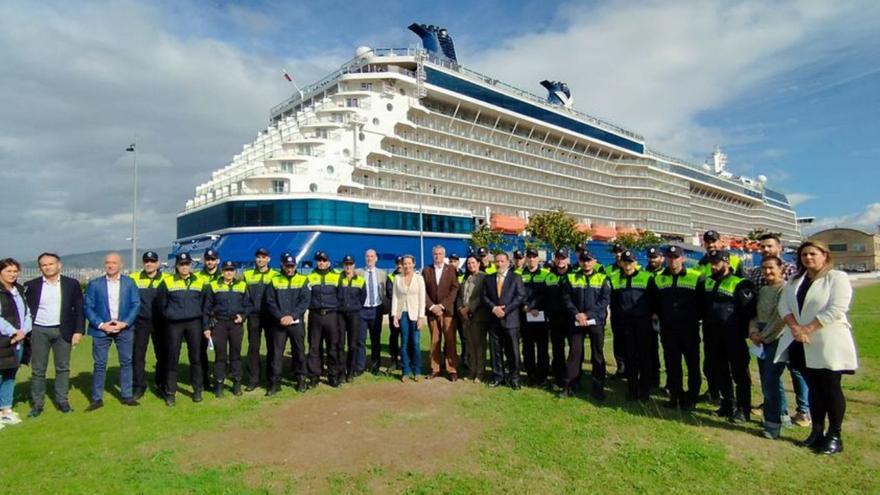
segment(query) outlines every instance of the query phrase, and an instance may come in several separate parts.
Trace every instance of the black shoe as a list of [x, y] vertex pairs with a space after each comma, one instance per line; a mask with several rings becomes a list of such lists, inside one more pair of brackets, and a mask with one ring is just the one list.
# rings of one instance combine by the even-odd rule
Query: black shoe
[[715, 411], [715, 415], [719, 417], [731, 418], [735, 412], [732, 406], [723, 405]]
[[214, 391], [216, 399], [217, 398], [221, 398], [224, 396], [224, 392], [223, 385], [218, 383], [215, 387]]
[[491, 388], [495, 388], [500, 386], [502, 384], [501, 380], [493, 379], [488, 382], [488, 386]]
[[302, 377], [298, 377], [297, 379], [297, 383], [295, 387], [295, 390], [300, 393], [304, 392], [308, 389], [305, 383], [305, 379]]
[[240, 382], [234, 382], [233, 385], [233, 392], [232, 392], [234, 396], [241, 396], [242, 394], [242, 388]]
[[57, 405], [57, 408], [61, 413], [66, 414], [71, 413], [75, 410], [73, 410], [68, 402], [64, 402]]
[[166, 394], [165, 399], [166, 406], [170, 407], [174, 407], [176, 403], [175, 395], [173, 394]]
[[742, 424], [748, 422], [749, 417], [742, 408], [738, 408], [729, 416], [729, 421], [735, 424]]
[[828, 435], [822, 445], [818, 450], [819, 453], [826, 455], [833, 455], [839, 453], [843, 451], [843, 446], [842, 439], [838, 436], [832, 435]]
[[280, 392], [280, 385], [276, 384], [272, 384], [265, 394], [266, 397], [270, 397], [275, 395]]
[[28, 414], [29, 419], [30, 418], [35, 418], [39, 417], [42, 413], [43, 411], [43, 407], [33, 407]]
[[510, 383], [510, 388], [513, 390], [520, 390], [521, 388], [521, 386], [518, 380], [512, 380]]
[[663, 407], [665, 408], [672, 409], [677, 409], [679, 406], [679, 400], [675, 398], [670, 398], [669, 400], [663, 403]]
[[142, 389], [139, 389], [134, 392], [133, 397], [134, 400], [140, 400], [144, 395], [146, 391]]
[[197, 403], [198, 403], [202, 402], [203, 398], [202, 397], [202, 390], [200, 389], [196, 389], [193, 391], [192, 402]]
[[340, 384], [340, 380], [338, 377], [332, 376], [328, 378], [328, 382], [330, 386], [334, 388], [338, 388]]
[[602, 400], [606, 399], [606, 394], [603, 388], [599, 387], [594, 387], [591, 391], [591, 396], [596, 399], [601, 401]]
[[247, 392], [251, 392], [257, 389], [259, 385], [255, 384], [250, 384], [246, 386], [245, 391]]
[[813, 429], [808, 437], [799, 444], [804, 447], [809, 448], [816, 450], [825, 443], [825, 437], [824, 432], [820, 429]]
[[102, 400], [97, 400], [99, 401], [92, 401], [89, 405], [85, 410], [85, 412], [91, 412], [101, 408], [105, 405], [104, 404]]
[[310, 388], [314, 388], [318, 386], [320, 382], [320, 378], [318, 377], [311, 377], [309, 380], [309, 386]]
[[123, 399], [119, 402], [123, 405], [131, 407], [135, 407], [140, 406], [140, 404], [136, 399], [132, 398], [127, 398], [129, 399]]
[[380, 370], [380, 363], [378, 362], [372, 362], [369, 367], [369, 372], [374, 375], [375, 375], [379, 374]]
[[353, 379], [353, 375], [351, 373], [347, 373], [345, 376], [344, 381], [345, 379], [345, 383], [352, 383]]

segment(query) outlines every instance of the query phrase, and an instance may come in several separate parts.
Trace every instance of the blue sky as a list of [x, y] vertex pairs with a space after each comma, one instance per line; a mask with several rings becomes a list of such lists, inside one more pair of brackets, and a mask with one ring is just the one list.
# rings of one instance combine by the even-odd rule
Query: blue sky
[[[416, 45], [417, 40], [405, 27], [413, 21], [448, 26], [463, 65], [540, 94], [539, 79], [564, 79], [572, 86], [576, 108], [644, 134], [652, 148], [702, 162], [717, 143], [728, 153], [732, 172], [747, 175], [767, 174], [771, 186], [790, 195], [801, 216], [817, 216], [819, 225], [848, 225], [871, 229], [880, 222], [880, 199], [874, 167], [880, 157], [880, 2], [757, 1], [571, 2], [534, 1], [354, 2], [197, 2], [125, 0], [76, 3], [11, 1], [0, 4], [0, 108], [0, 191], [10, 204], [21, 204], [24, 221], [8, 216], [0, 221], [0, 229], [17, 234], [0, 239], [0, 251], [27, 258], [44, 249], [73, 252], [125, 245], [129, 219], [130, 156], [121, 150], [137, 135], [143, 178], [141, 235], [144, 245], [165, 246], [174, 238], [175, 215], [195, 189], [265, 126], [268, 109], [291, 92], [280, 71], [288, 68], [302, 85], [321, 77], [349, 58], [357, 46], [395, 47]], [[45, 224], [53, 225], [59, 233], [47, 242]]]

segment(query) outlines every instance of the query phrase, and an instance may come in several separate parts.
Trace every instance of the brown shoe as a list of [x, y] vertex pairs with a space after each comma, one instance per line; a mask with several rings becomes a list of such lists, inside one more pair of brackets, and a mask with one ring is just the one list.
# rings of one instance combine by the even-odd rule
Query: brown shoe
[[404, 383], [408, 383], [410, 380], [409, 376], [403, 375], [401, 379], [401, 382]]
[[413, 379], [414, 382], [419, 382], [421, 381], [421, 377], [418, 375], [413, 375], [412, 379]]
[[426, 376], [427, 379], [434, 379], [439, 377], [440, 375], [440, 373], [438, 372], [434, 372], [430, 375]]
[[458, 381], [458, 377], [457, 373], [451, 373], [450, 376], [450, 381], [453, 382], [454, 382]]

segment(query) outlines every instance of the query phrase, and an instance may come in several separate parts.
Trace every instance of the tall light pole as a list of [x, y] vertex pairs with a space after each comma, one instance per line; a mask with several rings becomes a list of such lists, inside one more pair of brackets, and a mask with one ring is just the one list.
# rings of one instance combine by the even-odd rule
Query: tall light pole
[[420, 184], [415, 184], [415, 185], [407, 187], [407, 190], [413, 191], [417, 191], [418, 198], [419, 214], [419, 227], [420, 249], [419, 260], [421, 265], [421, 269], [424, 269], [425, 266], [424, 261], [424, 239], [423, 216], [423, 211], [422, 194]]
[[131, 273], [135, 272], [137, 268], [137, 229], [138, 179], [137, 156], [136, 142], [126, 148], [126, 152], [133, 152], [133, 189], [131, 237]]

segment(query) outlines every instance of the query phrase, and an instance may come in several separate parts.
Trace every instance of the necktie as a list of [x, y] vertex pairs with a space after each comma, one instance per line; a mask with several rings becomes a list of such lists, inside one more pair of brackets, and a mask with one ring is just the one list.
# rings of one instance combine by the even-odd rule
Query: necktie
[[367, 294], [367, 298], [370, 307], [376, 306], [375, 300], [374, 296], [375, 296], [373, 287], [374, 279], [374, 273], [371, 268], [368, 272]]
[[499, 274], [497, 275], [496, 276], [497, 288], [497, 292], [499, 300], [500, 300], [502, 292], [503, 281], [503, 277]]

